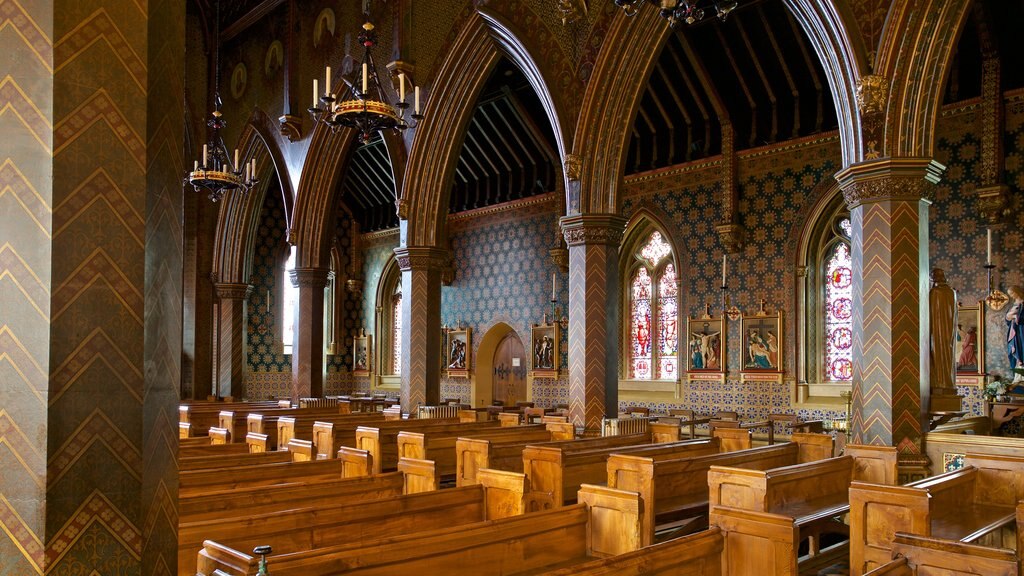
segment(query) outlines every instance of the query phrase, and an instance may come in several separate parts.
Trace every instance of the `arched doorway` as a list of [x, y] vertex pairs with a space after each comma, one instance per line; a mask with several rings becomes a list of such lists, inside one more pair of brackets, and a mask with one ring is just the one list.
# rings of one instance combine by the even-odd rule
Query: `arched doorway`
[[523, 343], [515, 332], [509, 332], [500, 342], [494, 352], [492, 363], [492, 399], [502, 401], [509, 406], [514, 406], [517, 401], [525, 401], [527, 397], [526, 375], [527, 371], [526, 367], [527, 363]]

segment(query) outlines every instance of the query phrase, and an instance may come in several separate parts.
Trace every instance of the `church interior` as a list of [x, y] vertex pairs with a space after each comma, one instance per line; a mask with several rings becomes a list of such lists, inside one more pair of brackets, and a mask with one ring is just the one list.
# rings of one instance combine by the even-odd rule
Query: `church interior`
[[0, 36], [8, 54], [0, 90], [0, 128], [7, 134], [0, 190], [0, 575], [148, 575], [209, 576], [401, 574], [953, 575], [1024, 575], [1024, 60], [1024, 2], [1015, 0], [433, 0], [0, 0]]

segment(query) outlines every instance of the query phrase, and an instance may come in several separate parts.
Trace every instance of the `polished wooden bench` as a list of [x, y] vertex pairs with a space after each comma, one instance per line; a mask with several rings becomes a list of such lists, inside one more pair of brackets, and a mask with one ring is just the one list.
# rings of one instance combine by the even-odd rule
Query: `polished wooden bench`
[[179, 473], [179, 495], [186, 496], [205, 492], [257, 486], [266, 486], [298, 481], [302, 482], [337, 479], [341, 478], [341, 464], [336, 460], [324, 460], [308, 462], [286, 462], [255, 465], [215, 468], [185, 471]]
[[[483, 471], [479, 485], [449, 490], [426, 491], [381, 499], [348, 498], [325, 505], [294, 507], [292, 502], [283, 503], [280, 508], [252, 514], [245, 510], [235, 516], [221, 516], [216, 519], [179, 524], [179, 575], [195, 575], [197, 555], [205, 540], [215, 540], [220, 544], [246, 550], [258, 545], [270, 545], [276, 554], [284, 554], [343, 544], [353, 544], [410, 533], [432, 531], [522, 514], [525, 483], [525, 475], [494, 471]], [[414, 473], [421, 468], [409, 467]]]
[[722, 552], [724, 548], [724, 541], [720, 529], [713, 528], [629, 552], [543, 572], [547, 576], [722, 576]]
[[[366, 576], [379, 576], [401, 574], [455, 574], [456, 567], [473, 568], [473, 573], [510, 574], [538, 573], [546, 568], [581, 563], [592, 559], [631, 552], [639, 547], [635, 530], [639, 509], [637, 500], [628, 494], [598, 486], [587, 486], [580, 490], [579, 504], [559, 509], [515, 516], [427, 532], [395, 536], [383, 536], [379, 540], [340, 545], [281, 555], [273, 554], [268, 559], [268, 571], [275, 576], [318, 576], [351, 572]], [[197, 576], [256, 576], [258, 568], [258, 558], [213, 541], [206, 541], [199, 554]]]
[[1019, 576], [1021, 572], [1021, 563], [1018, 557], [1012, 550], [992, 548], [904, 533], [896, 533], [892, 543], [892, 551], [893, 559], [865, 573], [866, 576]]
[[279, 408], [279, 401], [260, 401], [258, 402], [200, 402], [180, 403], [179, 408], [179, 424], [188, 424], [188, 426], [179, 426], [179, 435], [186, 433], [185, 437], [206, 436], [210, 427], [217, 426], [219, 421], [219, 413], [224, 410], [237, 410], [242, 411]]
[[[312, 414], [297, 416], [281, 416], [276, 418], [276, 423], [270, 420], [266, 424], [256, 425], [256, 419], [250, 422], [249, 431], [246, 436], [246, 442], [251, 452], [263, 452], [277, 450], [287, 450], [288, 442], [293, 439], [303, 439], [315, 441], [314, 429], [317, 425], [332, 424], [337, 431], [338, 440], [344, 444], [354, 445], [356, 427], [363, 425], [373, 425], [384, 422], [383, 413], [354, 413], [333, 415], [327, 414]], [[253, 436], [259, 433], [263, 436]], [[272, 434], [269, 430], [275, 430]]]
[[458, 469], [459, 452], [456, 447], [459, 439], [480, 439], [502, 441], [544, 442], [573, 439], [574, 429], [570, 423], [553, 423], [545, 425], [528, 425], [513, 427], [494, 427], [476, 431], [456, 431], [442, 430], [413, 432], [404, 430], [397, 435], [398, 453], [400, 457], [433, 460], [441, 476], [455, 476]]
[[396, 468], [399, 456], [397, 439], [400, 432], [439, 432], [466, 433], [497, 428], [499, 423], [493, 421], [470, 423], [459, 423], [457, 419], [445, 419], [433, 418], [421, 420], [406, 420], [395, 422], [385, 422], [376, 426], [361, 426], [356, 429], [354, 448], [368, 451], [373, 460], [373, 473], [378, 473]]
[[1005, 456], [966, 454], [964, 468], [928, 478], [902, 486], [887, 486], [864, 482], [854, 482], [850, 488], [850, 560], [851, 574], [859, 575], [889, 561], [891, 556], [891, 535], [896, 531], [971, 543], [1014, 525], [1016, 504], [1024, 498], [1024, 458]]
[[288, 453], [284, 452], [251, 453], [247, 451], [242, 453], [231, 453], [179, 458], [178, 463], [179, 472], [218, 468], [227, 468], [241, 466], [249, 466], [283, 462], [287, 462], [291, 460]]

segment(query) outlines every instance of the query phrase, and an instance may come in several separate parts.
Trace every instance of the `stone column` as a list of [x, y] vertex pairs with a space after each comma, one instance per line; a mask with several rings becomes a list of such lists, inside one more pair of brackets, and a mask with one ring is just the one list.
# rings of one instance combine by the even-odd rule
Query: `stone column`
[[926, 409], [929, 400], [928, 239], [930, 195], [944, 168], [941, 164], [925, 158], [900, 158], [870, 161], [849, 167], [836, 175], [851, 211], [853, 275], [854, 366], [852, 412], [853, 442], [898, 447], [901, 480], [926, 475], [927, 458], [922, 451], [923, 434], [927, 429]]
[[324, 290], [328, 283], [330, 270], [320, 268], [297, 268], [289, 273], [293, 286], [299, 289], [298, 306], [296, 312], [292, 359], [292, 379], [291, 396], [293, 401], [303, 397], [323, 397], [323, 386], [325, 377], [324, 350]]
[[400, 247], [395, 250], [397, 263], [401, 271], [403, 305], [401, 322], [402, 330], [401, 400], [403, 412], [413, 412], [418, 405], [436, 405], [439, 400], [441, 351], [440, 328], [441, 275], [449, 260], [449, 250], [431, 247]]
[[218, 300], [217, 313], [218, 333], [217, 346], [217, 378], [215, 392], [218, 397], [230, 396], [236, 399], [240, 399], [245, 396], [245, 382], [247, 374], [247, 301], [252, 292], [252, 286], [244, 283], [216, 283], [214, 287]]
[[588, 433], [599, 433], [602, 417], [617, 415], [617, 402], [619, 351], [619, 292], [618, 249], [625, 227], [625, 219], [614, 215], [575, 215], [561, 218], [560, 223], [569, 251], [569, 401], [571, 422]]

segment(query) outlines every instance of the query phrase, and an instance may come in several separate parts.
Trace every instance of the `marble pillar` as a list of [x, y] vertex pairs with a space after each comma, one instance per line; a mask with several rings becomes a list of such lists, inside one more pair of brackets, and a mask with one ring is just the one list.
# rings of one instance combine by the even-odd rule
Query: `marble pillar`
[[853, 442], [898, 447], [901, 479], [909, 479], [926, 474], [927, 459], [922, 450], [923, 433], [927, 431], [927, 408], [929, 400], [928, 241], [930, 195], [944, 168], [941, 164], [924, 158], [900, 158], [869, 161], [846, 168], [836, 175], [851, 213], [852, 233], [854, 338], [852, 420]]
[[589, 434], [599, 433], [602, 417], [618, 415], [617, 403], [619, 346], [619, 290], [618, 251], [625, 227], [625, 219], [614, 215], [575, 215], [561, 218], [560, 224], [569, 250], [569, 354], [569, 398], [570, 420]]

